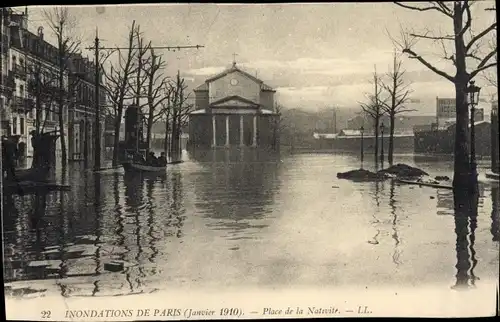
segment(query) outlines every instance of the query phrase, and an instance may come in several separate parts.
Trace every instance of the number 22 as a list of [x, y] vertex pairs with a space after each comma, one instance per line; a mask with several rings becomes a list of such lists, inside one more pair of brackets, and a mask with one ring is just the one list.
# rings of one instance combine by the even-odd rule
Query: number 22
[[51, 312], [52, 311], [41, 311], [42, 318], [50, 318]]

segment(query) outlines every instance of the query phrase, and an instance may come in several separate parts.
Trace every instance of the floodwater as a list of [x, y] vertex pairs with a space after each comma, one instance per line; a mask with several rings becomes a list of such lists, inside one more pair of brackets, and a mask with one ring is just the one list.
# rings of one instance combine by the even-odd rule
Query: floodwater
[[[170, 166], [165, 176], [125, 175], [122, 170], [109, 170], [98, 174], [82, 171], [79, 165], [72, 165], [67, 180], [73, 187], [71, 191], [32, 196], [4, 196], [5, 281], [56, 279], [61, 295], [117, 295], [178, 288], [229, 287], [271, 287], [276, 288], [357, 286], [362, 287], [439, 285], [446, 288], [459, 284], [479, 284], [499, 278], [499, 184], [481, 183], [476, 216], [455, 216], [452, 191], [398, 184], [388, 181], [381, 183], [356, 183], [335, 178], [338, 172], [359, 168], [357, 156], [326, 154], [269, 155], [262, 152], [220, 151], [184, 155], [185, 163]], [[415, 165], [434, 175], [452, 175], [452, 161], [396, 155], [395, 162]], [[115, 272], [109, 270], [108, 264], [113, 261], [125, 264]], [[489, 161], [480, 161], [479, 171], [485, 172]]]

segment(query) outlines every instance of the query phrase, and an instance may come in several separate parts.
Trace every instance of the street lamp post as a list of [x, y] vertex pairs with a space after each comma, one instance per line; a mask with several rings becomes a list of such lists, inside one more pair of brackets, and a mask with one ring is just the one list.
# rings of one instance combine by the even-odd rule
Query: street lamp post
[[360, 127], [361, 139], [361, 168], [363, 168], [364, 154], [364, 127], [362, 126]]
[[474, 121], [475, 115], [475, 107], [479, 101], [479, 95], [481, 88], [475, 85], [475, 81], [470, 81], [469, 87], [466, 90], [469, 96], [469, 104], [471, 105], [470, 126], [470, 137], [471, 145], [470, 154], [471, 152], [470, 161], [470, 167], [471, 175], [475, 177], [477, 176], [477, 168], [475, 152], [475, 119]]
[[385, 127], [383, 123], [383, 121], [381, 125], [380, 124], [381, 140], [381, 150], [380, 161], [383, 168], [384, 156], [384, 131]]

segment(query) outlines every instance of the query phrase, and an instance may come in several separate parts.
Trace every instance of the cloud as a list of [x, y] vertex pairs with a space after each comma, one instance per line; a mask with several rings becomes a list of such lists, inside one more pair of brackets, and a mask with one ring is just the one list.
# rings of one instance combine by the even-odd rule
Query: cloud
[[[237, 64], [243, 69], [253, 75], [257, 72], [259, 78], [276, 89], [277, 93], [276, 97], [279, 102], [290, 107], [329, 106], [358, 106], [360, 102], [366, 100], [366, 94], [373, 91], [372, 77], [375, 64], [377, 68], [377, 72], [382, 75], [389, 71], [393, 57], [393, 52], [372, 50], [359, 54], [354, 54], [348, 59], [315, 58], [307, 57], [290, 60], [258, 60]], [[454, 88], [452, 83], [422, 66], [418, 61], [403, 57], [403, 67], [406, 71], [405, 78], [407, 83], [411, 83], [412, 98], [421, 100], [423, 107], [418, 109], [423, 113], [432, 113], [435, 109], [435, 97], [454, 97]], [[196, 80], [201, 82], [208, 77], [216, 74], [228, 67], [221, 66], [212, 66], [187, 71], [186, 74], [195, 76]], [[447, 70], [449, 62], [436, 58], [434, 65], [441, 69]]]
[[209, 66], [211, 67], [206, 67], [195, 69], [191, 69], [184, 72], [184, 74], [188, 75], [199, 76], [211, 76], [217, 74], [221, 72], [226, 68], [222, 66]]

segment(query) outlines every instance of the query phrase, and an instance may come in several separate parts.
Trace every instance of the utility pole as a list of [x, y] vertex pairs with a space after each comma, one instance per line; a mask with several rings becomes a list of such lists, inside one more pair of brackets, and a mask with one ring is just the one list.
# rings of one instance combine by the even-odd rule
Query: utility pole
[[95, 50], [95, 139], [94, 147], [95, 151], [94, 158], [95, 156], [94, 165], [94, 169], [99, 170], [101, 166], [101, 146], [100, 123], [100, 110], [99, 91], [100, 87], [99, 74], [99, 70], [100, 66], [99, 61], [99, 45], [98, 30], [96, 27]]
[[[100, 132], [100, 113], [99, 90], [100, 85], [99, 72], [100, 65], [99, 58], [99, 50], [130, 50], [130, 47], [100, 47], [100, 43], [97, 29], [96, 27], [96, 36], [95, 41], [93, 47], [86, 47], [87, 50], [94, 50], [95, 54], [95, 64], [96, 68], [95, 73], [95, 105], [96, 109], [95, 114], [95, 123], [96, 121], [95, 130], [95, 162], [94, 169], [99, 171], [100, 167], [101, 155], [100, 147], [101, 149]], [[205, 48], [201, 45], [188, 45], [186, 46], [152, 46], [149, 48], [158, 49], [176, 50], [185, 49], [194, 49]]]

